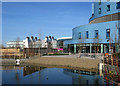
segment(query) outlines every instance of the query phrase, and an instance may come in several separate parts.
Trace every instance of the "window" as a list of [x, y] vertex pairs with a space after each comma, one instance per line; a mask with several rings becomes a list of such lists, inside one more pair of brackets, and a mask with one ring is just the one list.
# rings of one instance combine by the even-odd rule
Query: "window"
[[101, 8], [99, 8], [99, 14], [101, 14]]
[[110, 29], [106, 29], [106, 39], [110, 39]]
[[119, 31], [118, 30], [119, 33], [119, 40], [120, 38], [120, 28], [118, 29]]
[[99, 5], [101, 5], [101, 0], [99, 0]]
[[120, 35], [120, 28], [118, 29], [119, 31], [119, 37]]
[[117, 3], [117, 9], [120, 9], [120, 1], [118, 2]]
[[79, 32], [79, 39], [81, 39], [81, 32]]
[[98, 35], [98, 30], [95, 30], [95, 38], [98, 38], [99, 34]]
[[107, 5], [107, 9], [105, 10], [110, 11], [110, 5]]
[[89, 34], [87, 30], [86, 32], [86, 39], [90, 38], [89, 37]]

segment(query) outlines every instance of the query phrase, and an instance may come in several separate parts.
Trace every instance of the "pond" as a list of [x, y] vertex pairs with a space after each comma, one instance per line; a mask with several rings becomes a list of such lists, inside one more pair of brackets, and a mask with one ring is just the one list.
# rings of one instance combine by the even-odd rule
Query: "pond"
[[27, 66], [23, 66], [25, 67], [19, 66], [2, 66], [3, 70], [2, 71], [2, 83], [5, 84], [87, 84], [85, 85], [94, 84], [105, 84], [103, 80], [103, 77], [99, 75], [99, 74], [95, 72], [91, 72], [85, 71], [75, 70], [59, 68], [49, 68], [43, 67]]

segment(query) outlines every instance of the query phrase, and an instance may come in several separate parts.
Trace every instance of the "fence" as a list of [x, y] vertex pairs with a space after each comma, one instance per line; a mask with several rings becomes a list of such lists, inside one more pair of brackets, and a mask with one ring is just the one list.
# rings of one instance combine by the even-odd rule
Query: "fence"
[[23, 54], [21, 50], [22, 49], [16, 48], [3, 48], [5, 49], [0, 49], [1, 55], [0, 54], [1, 58], [5, 58], [10, 59], [8, 58], [12, 59], [19, 58], [24, 58], [23, 55]]
[[41, 56], [45, 54], [52, 53], [57, 53], [57, 49], [49, 49], [49, 52], [47, 48], [24, 48], [23, 52], [24, 56], [24, 57], [33, 56]]
[[118, 58], [118, 56], [113, 55], [115, 56], [111, 55], [107, 55], [109, 56], [105, 56], [103, 60], [104, 65], [105, 63], [103, 71], [105, 72], [103, 72], [105, 81], [107, 84], [116, 84], [120, 83], [120, 58]]
[[45, 54], [52, 53], [57, 53], [57, 49], [49, 49], [49, 50], [46, 48], [25, 48], [22, 50], [18, 48], [19, 49], [15, 48], [10, 48], [12, 49], [8, 48], [4, 48], [6, 49], [0, 49], [0, 53], [1, 52], [3, 53], [1, 54], [0, 55], [1, 58], [10, 59], [23, 59], [30, 56], [41, 56]]

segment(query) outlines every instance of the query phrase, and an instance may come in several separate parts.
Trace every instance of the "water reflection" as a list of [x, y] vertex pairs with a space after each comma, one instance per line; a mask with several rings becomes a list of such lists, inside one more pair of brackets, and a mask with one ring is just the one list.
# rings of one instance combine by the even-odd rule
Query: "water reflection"
[[15, 65], [17, 66], [6, 65], [4, 66], [3, 64], [2, 69], [3, 70], [21, 70], [21, 67], [23, 66]]
[[92, 84], [96, 85], [100, 84], [104, 84], [103, 79], [104, 78], [100, 76], [99, 77], [98, 72], [94, 72], [86, 71], [78, 70], [64, 69], [64, 74], [65, 74], [72, 77], [72, 84], [80, 84], [91, 85]]
[[25, 66], [23, 69], [23, 76], [25, 76], [33, 73], [41, 70], [47, 68], [45, 67], [37, 67], [29, 66]]
[[68, 69], [64, 69], [64, 71], [75, 73], [88, 75], [98, 75], [100, 73], [93, 71], [95, 72], [91, 71], [87, 71], [79, 70]]
[[51, 68], [41, 67], [27, 66], [21, 67], [23, 66], [3, 66], [4, 71], [3, 69], [2, 73], [3, 72], [2, 76], [3, 74], [3, 84], [87, 84], [85, 85], [94, 84], [105, 84], [101, 81], [103, 80], [102, 78], [104, 77], [99, 76], [98, 72], [90, 72], [86, 71], [74, 70], [59, 68]]

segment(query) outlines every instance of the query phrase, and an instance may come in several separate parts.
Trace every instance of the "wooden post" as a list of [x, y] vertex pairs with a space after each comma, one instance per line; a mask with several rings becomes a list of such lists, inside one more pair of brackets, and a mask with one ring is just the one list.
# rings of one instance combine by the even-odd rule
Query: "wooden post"
[[106, 57], [107, 63], [108, 65], [108, 54]]
[[25, 54], [25, 59], [26, 57], [26, 52]]
[[111, 54], [111, 65], [113, 65], [113, 56]]
[[104, 62], [105, 56], [103, 56], [103, 64]]

